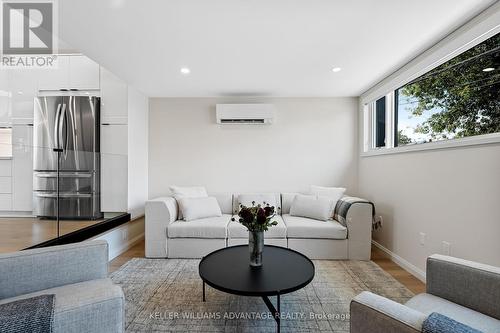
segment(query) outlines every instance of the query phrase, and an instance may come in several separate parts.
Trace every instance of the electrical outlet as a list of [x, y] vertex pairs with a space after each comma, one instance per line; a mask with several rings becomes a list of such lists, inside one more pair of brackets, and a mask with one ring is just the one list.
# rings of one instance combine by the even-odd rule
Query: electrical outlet
[[420, 237], [419, 241], [420, 245], [424, 246], [425, 244], [426, 238], [426, 234], [422, 232], [419, 233]]
[[450, 255], [451, 253], [451, 243], [444, 241], [442, 243], [442, 254], [445, 255]]
[[126, 229], [122, 230], [122, 240], [124, 240], [124, 241], [128, 239], [128, 231], [129, 230]]

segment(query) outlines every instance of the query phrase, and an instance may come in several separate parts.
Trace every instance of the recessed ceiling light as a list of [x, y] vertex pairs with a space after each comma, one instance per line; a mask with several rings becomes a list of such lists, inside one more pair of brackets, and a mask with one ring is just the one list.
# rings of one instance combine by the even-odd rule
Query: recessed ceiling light
[[189, 68], [185, 67], [184, 67], [180, 69], [180, 72], [185, 75], [191, 74], [189, 73], [191, 72]]
[[333, 73], [334, 72], [338, 72], [341, 71], [341, 68], [339, 67], [336, 67], [332, 68]]
[[491, 67], [487, 67], [489, 68], [485, 68], [481, 71], [485, 72], [489, 72], [495, 70], [495, 68]]

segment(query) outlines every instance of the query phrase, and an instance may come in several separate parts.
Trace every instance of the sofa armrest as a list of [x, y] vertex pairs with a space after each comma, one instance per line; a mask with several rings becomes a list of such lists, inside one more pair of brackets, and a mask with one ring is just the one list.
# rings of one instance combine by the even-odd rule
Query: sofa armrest
[[421, 332], [423, 322], [428, 317], [424, 314], [396, 302], [366, 291], [360, 294], [353, 299], [350, 304], [350, 333], [412, 333]]
[[172, 197], [161, 197], [146, 202], [145, 211], [145, 253], [148, 258], [167, 258], [167, 248], [166, 244], [167, 238], [167, 228], [169, 224], [177, 220], [178, 210], [176, 200]]
[[433, 255], [427, 258], [426, 277], [426, 285], [427, 293], [443, 298], [500, 320], [500, 268], [452, 257], [441, 255]]
[[92, 280], [106, 278], [108, 274], [108, 243], [103, 240], [92, 241], [16, 252], [14, 253], [0, 254], [0, 299], [7, 298], [65, 285]]
[[367, 202], [353, 202], [346, 215], [346, 221], [345, 221], [348, 231], [348, 251], [349, 259], [354, 260], [370, 260], [371, 256], [372, 227], [373, 215], [373, 207], [371, 203]]

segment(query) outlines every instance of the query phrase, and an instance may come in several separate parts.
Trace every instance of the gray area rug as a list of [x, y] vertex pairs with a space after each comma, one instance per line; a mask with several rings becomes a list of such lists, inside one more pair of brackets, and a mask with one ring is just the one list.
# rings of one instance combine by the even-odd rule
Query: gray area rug
[[[206, 293], [206, 303], [202, 302], [202, 283], [198, 273], [199, 260], [185, 259], [149, 259], [137, 258], [131, 260], [111, 275], [112, 280], [123, 288], [126, 299], [126, 332], [275, 332], [276, 328], [275, 322], [261, 298], [230, 295], [207, 286]], [[341, 261], [315, 260], [316, 272], [314, 280], [304, 289], [281, 296], [282, 332], [349, 332], [349, 303], [352, 298], [364, 290], [368, 290], [401, 303], [405, 302], [414, 295], [405, 287], [371, 261]], [[275, 305], [275, 296], [270, 299]]]

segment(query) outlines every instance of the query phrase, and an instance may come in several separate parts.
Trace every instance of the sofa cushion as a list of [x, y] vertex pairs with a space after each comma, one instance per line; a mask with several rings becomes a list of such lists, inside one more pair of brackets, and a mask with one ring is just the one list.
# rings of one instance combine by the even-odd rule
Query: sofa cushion
[[234, 194], [233, 214], [234, 212], [235, 216], [239, 211], [239, 205], [242, 204], [251, 208], [253, 200], [256, 204], [254, 205], [261, 204], [264, 202], [270, 205], [275, 207], [277, 214], [281, 208], [281, 197], [279, 193], [241, 193], [239, 194]]
[[[182, 187], [173, 185], [169, 188], [172, 193], [172, 196], [176, 199], [177, 203], [180, 198], [188, 197], [193, 198], [203, 197], [207, 197], [208, 195], [206, 190], [205, 187], [199, 186]], [[182, 212], [179, 207], [178, 212], [178, 219], [183, 219]]]
[[206, 190], [205, 187], [199, 186], [182, 187], [178, 186], [170, 186], [170, 190], [175, 198], [186, 197], [207, 197], [208, 195]]
[[221, 210], [223, 214], [228, 214], [232, 215], [233, 213], [233, 207], [232, 209], [233, 201], [233, 197], [232, 193], [216, 192], [210, 192], [208, 195], [216, 198]]
[[33, 293], [1, 300], [0, 304], [41, 295], [44, 294], [55, 294], [54, 318], [53, 333], [66, 332], [123, 332], [124, 326], [124, 307], [125, 302], [122, 290], [109, 279], [97, 279], [48, 289]]
[[[286, 226], [283, 219], [280, 215], [276, 215], [272, 220], [278, 222], [278, 225], [270, 227], [265, 233], [264, 238], [286, 238]], [[228, 238], [248, 238], [248, 232], [247, 228], [238, 222], [238, 216], [233, 216], [237, 221], [231, 221], [228, 226]]]
[[332, 199], [333, 203], [330, 215], [330, 217], [333, 216], [333, 213], [336, 205], [338, 201], [342, 198], [345, 193], [346, 189], [345, 188], [337, 187], [326, 187], [311, 185], [310, 188], [310, 194], [320, 196], [327, 197], [331, 199]]
[[281, 213], [282, 215], [291, 213], [290, 212], [290, 209], [293, 201], [296, 195], [302, 193], [294, 192], [291, 192], [287, 193], [281, 193], [281, 201], [282, 206], [281, 209]]
[[186, 221], [190, 221], [203, 218], [214, 217], [218, 217], [222, 216], [221, 209], [215, 197], [210, 197], [190, 198], [187, 197], [183, 198], [179, 198], [178, 203], [179, 207], [182, 212], [183, 218]]
[[328, 197], [337, 201], [345, 194], [346, 188], [338, 187], [325, 187], [321, 186], [311, 185], [310, 188], [310, 194], [315, 195]]
[[224, 214], [220, 217], [213, 217], [194, 220], [188, 222], [184, 221], [178, 220], [168, 225], [167, 232], [169, 238], [227, 238], [227, 226], [232, 216], [228, 214]]
[[500, 320], [498, 320], [483, 314], [457, 304], [431, 294], [424, 293], [416, 296], [409, 300], [406, 304], [406, 306], [430, 316], [431, 312], [436, 312], [442, 314], [455, 320], [485, 333], [500, 332]]
[[341, 225], [341, 224], [334, 220], [322, 221], [301, 217], [292, 216], [288, 214], [282, 216], [287, 228], [287, 238], [306, 238], [329, 239], [347, 239], [347, 228]]
[[308, 218], [325, 221], [333, 217], [333, 212], [332, 208], [334, 203], [332, 199], [326, 197], [311, 195], [296, 195], [294, 199], [290, 208], [290, 215], [295, 216]]

